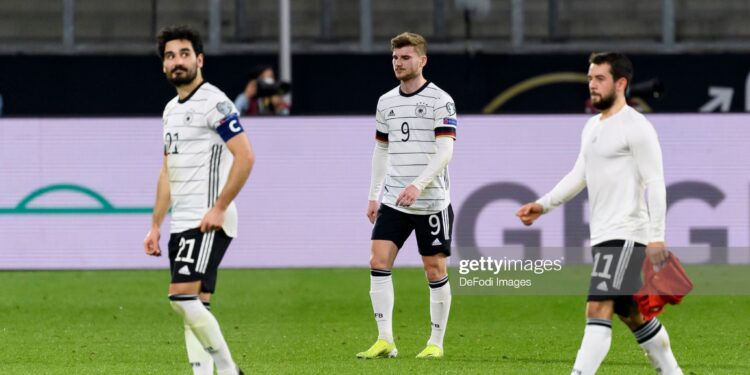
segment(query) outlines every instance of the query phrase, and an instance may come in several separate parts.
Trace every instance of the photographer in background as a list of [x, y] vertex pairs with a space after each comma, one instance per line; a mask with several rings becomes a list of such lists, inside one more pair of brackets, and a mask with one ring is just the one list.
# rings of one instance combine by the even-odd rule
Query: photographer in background
[[269, 66], [259, 66], [251, 71], [250, 78], [243, 92], [238, 95], [234, 103], [241, 115], [289, 115], [289, 111], [290, 105], [285, 101], [283, 96], [291, 90], [291, 85], [287, 82], [276, 82], [273, 68]]

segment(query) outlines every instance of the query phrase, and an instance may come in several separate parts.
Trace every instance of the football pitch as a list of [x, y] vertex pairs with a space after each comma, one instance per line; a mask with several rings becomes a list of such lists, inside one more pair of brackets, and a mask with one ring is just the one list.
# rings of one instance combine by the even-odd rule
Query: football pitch
[[[369, 298], [369, 271], [364, 267], [360, 269], [225, 269], [220, 272], [217, 293], [211, 304], [237, 361], [248, 374], [569, 374], [584, 329], [584, 296], [526, 296], [454, 295], [445, 344], [446, 357], [440, 360], [418, 360], [413, 357], [423, 348], [430, 333], [428, 289], [421, 269], [395, 268], [394, 273], [395, 294], [394, 327], [399, 358], [366, 361], [356, 359], [354, 354], [370, 347], [377, 335]], [[181, 321], [169, 306], [166, 290], [169, 279], [167, 270], [141, 271], [20, 271], [0, 272], [0, 283], [3, 287], [0, 311], [0, 374], [191, 374], [185, 353]], [[689, 295], [680, 306], [669, 306], [660, 319], [668, 329], [676, 356], [686, 374], [750, 374], [750, 295], [721, 296]], [[655, 373], [625, 325], [615, 322], [611, 349], [599, 372], [603, 374], [651, 374]]]

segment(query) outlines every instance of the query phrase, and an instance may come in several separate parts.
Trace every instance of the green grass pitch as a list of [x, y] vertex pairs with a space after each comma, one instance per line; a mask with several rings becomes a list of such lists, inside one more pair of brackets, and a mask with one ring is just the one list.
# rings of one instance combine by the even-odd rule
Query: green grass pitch
[[[420, 269], [396, 268], [393, 273], [396, 292], [394, 323], [399, 359], [360, 361], [354, 355], [373, 344], [377, 332], [370, 305], [368, 269], [222, 269], [213, 306], [237, 362], [250, 374], [568, 374], [583, 334], [583, 296], [515, 296], [455, 295], [445, 343], [446, 357], [441, 360], [417, 360], [413, 358], [423, 347], [429, 335], [428, 288]], [[183, 342], [182, 325], [166, 300], [169, 273], [162, 271], [116, 271], [0, 272], [0, 283], [3, 287], [0, 303], [0, 374], [190, 374]], [[720, 296], [690, 295], [681, 306], [669, 306], [660, 319], [668, 329], [675, 353], [686, 374], [750, 374], [750, 295]], [[654, 373], [626, 326], [615, 322], [612, 347], [599, 373], [633, 375]]]

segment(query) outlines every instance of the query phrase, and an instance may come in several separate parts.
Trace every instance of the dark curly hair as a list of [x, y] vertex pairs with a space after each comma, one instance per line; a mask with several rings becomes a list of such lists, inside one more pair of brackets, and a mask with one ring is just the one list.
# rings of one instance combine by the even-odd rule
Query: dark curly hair
[[163, 61], [165, 52], [165, 46], [169, 41], [176, 40], [186, 40], [190, 41], [194, 50], [196, 55], [203, 54], [203, 44], [201, 36], [197, 31], [186, 25], [179, 25], [177, 26], [168, 26], [160, 30], [156, 37], [158, 49], [157, 52], [160, 57]]

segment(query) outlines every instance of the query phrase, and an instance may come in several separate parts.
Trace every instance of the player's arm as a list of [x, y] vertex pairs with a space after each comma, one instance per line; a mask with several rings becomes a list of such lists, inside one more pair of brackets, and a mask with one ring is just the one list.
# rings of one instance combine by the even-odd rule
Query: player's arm
[[628, 135], [629, 145], [639, 173], [646, 188], [646, 193], [650, 224], [649, 229], [649, 237], [646, 252], [653, 264], [659, 266], [665, 261], [668, 255], [665, 242], [666, 196], [666, 188], [664, 178], [662, 154], [656, 132], [650, 123], [645, 122], [636, 124]]
[[435, 139], [436, 147], [436, 153], [433, 155], [428, 164], [419, 176], [412, 181], [400, 194], [396, 201], [396, 205], [409, 206], [413, 204], [425, 188], [433, 181], [435, 177], [443, 171], [449, 163], [452, 158], [453, 153], [454, 139], [452, 136], [440, 136]]
[[528, 203], [522, 206], [516, 213], [520, 220], [526, 225], [530, 225], [542, 215], [572, 199], [586, 187], [585, 172], [585, 160], [581, 149], [572, 170], [549, 192], [535, 202]]
[[159, 247], [160, 233], [160, 229], [169, 207], [171, 197], [170, 192], [169, 180], [166, 154], [163, 158], [163, 163], [157, 184], [157, 189], [156, 200], [153, 211], [151, 228], [144, 240], [144, 247], [146, 254], [154, 256], [160, 256], [161, 252]]
[[222, 190], [211, 208], [204, 216], [199, 227], [202, 232], [221, 228], [224, 223], [225, 211], [243, 187], [247, 180], [254, 164], [255, 158], [250, 142], [241, 124], [238, 112], [228, 100], [217, 102], [215, 109], [209, 112], [207, 119], [211, 128], [215, 129], [233, 156], [233, 161], [228, 174], [227, 180]]
[[223, 225], [224, 215], [225, 211], [241, 190], [245, 184], [251, 172], [255, 159], [249, 140], [244, 132], [234, 136], [226, 142], [227, 147], [232, 154], [234, 159], [229, 172], [225, 186], [219, 195], [214, 205], [204, 217], [200, 226], [201, 231], [205, 232], [210, 230], [219, 228]]
[[251, 172], [255, 159], [248, 137], [243, 133], [234, 137], [227, 142], [227, 146], [234, 158], [232, 165], [229, 172], [227, 181], [224, 188], [215, 202], [215, 206], [225, 211], [229, 205], [235, 198], [245, 184]]
[[376, 140], [371, 163], [371, 180], [368, 198], [368, 204], [366, 214], [370, 222], [374, 224], [379, 206], [378, 200], [380, 196], [387, 171], [388, 157], [388, 138], [387, 125], [378, 110], [376, 116], [377, 127], [376, 132]]

